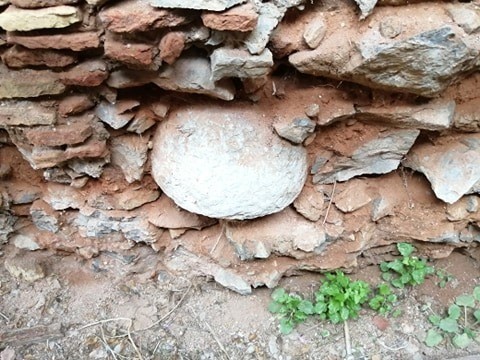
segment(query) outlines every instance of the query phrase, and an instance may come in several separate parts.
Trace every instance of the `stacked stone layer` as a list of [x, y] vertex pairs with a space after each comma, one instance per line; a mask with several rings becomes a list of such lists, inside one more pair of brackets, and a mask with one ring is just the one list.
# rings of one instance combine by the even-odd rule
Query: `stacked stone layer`
[[301, 0], [217, 0], [213, 1], [135, 0], [114, 1], [84, 0], [0, 0], [0, 242], [31, 250], [50, 248], [74, 252], [89, 258], [104, 250], [124, 251], [139, 243], [147, 244], [160, 253], [169, 269], [209, 275], [225, 286], [246, 294], [254, 286], [274, 286], [282, 275], [299, 269], [316, 270], [355, 266], [360, 255], [367, 257], [395, 242], [416, 240], [425, 244], [424, 251], [432, 256], [444, 256], [457, 247], [475, 247], [480, 241], [478, 198], [480, 190], [480, 3], [384, 1], [324, 1], [315, 5]]

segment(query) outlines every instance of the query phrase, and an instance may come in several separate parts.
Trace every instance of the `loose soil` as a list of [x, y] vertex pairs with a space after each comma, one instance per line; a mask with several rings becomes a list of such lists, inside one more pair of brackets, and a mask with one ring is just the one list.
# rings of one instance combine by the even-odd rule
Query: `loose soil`
[[[0, 263], [9, 263], [34, 272], [43, 269], [45, 277], [32, 283], [12, 276], [4, 266], [0, 267], [0, 355], [1, 360], [12, 359], [258, 359], [342, 359], [345, 351], [343, 327], [312, 319], [301, 325], [289, 336], [279, 334], [277, 319], [267, 311], [272, 289], [258, 288], [249, 296], [238, 295], [205, 278], [188, 279], [170, 274], [162, 266], [157, 253], [145, 246], [138, 246], [124, 254], [108, 252], [88, 261], [72, 254], [55, 254], [48, 251], [20, 252], [9, 244], [1, 249]], [[438, 287], [435, 278], [428, 279], [424, 285], [402, 292], [396, 309], [402, 310], [398, 318], [381, 318], [369, 310], [363, 310], [359, 319], [348, 324], [356, 359], [452, 359], [470, 355], [468, 359], [480, 359], [480, 344], [473, 344], [466, 350], [458, 350], [446, 343], [437, 348], [427, 348], [422, 341], [430, 326], [427, 318], [432, 311], [439, 312], [454, 301], [455, 296], [469, 292], [480, 283], [480, 263], [462, 252], [455, 252], [447, 258], [433, 261], [434, 267], [446, 269], [454, 278], [443, 290]], [[302, 275], [283, 279], [280, 285], [291, 291], [297, 291], [309, 296], [314, 292], [321, 278], [320, 274], [306, 273]], [[351, 277], [368, 281], [374, 285], [381, 281], [378, 266], [367, 266], [354, 272]]]

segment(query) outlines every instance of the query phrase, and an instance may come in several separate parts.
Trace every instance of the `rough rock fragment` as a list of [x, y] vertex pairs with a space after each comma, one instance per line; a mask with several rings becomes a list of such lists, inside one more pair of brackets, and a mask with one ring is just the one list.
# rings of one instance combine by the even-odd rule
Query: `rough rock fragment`
[[191, 213], [180, 208], [168, 197], [164, 193], [160, 199], [155, 202], [149, 204], [142, 209], [151, 223], [156, 226], [161, 228], [176, 229], [194, 228], [198, 230], [216, 223], [216, 220], [203, 216]]
[[22, 125], [26, 126], [45, 125], [53, 125], [56, 121], [57, 116], [54, 108], [48, 108], [43, 106], [39, 103], [31, 101], [0, 101], [0, 126], [15, 126]]
[[0, 27], [8, 31], [29, 31], [39, 29], [64, 28], [81, 21], [81, 15], [78, 9], [72, 6], [65, 5], [32, 10], [30, 9], [21, 9], [11, 5], [4, 12], [0, 13]]
[[22, 279], [28, 282], [33, 282], [37, 280], [41, 279], [45, 277], [45, 272], [38, 260], [33, 257], [26, 254], [18, 254], [13, 257], [5, 259], [4, 265], [6, 270], [15, 278]]
[[288, 208], [279, 213], [262, 218], [239, 224], [231, 223], [227, 223], [226, 228], [226, 235], [228, 239], [233, 245], [237, 254], [241, 260], [251, 260], [255, 258], [267, 258], [273, 254], [292, 257], [300, 259], [313, 255], [310, 253], [319, 253], [325, 248], [326, 236], [322, 225], [306, 220], [289, 208]]
[[[322, 144], [322, 140], [329, 141], [331, 135], [330, 131], [337, 131], [339, 144], [346, 140], [349, 144], [345, 150], [338, 148], [335, 149], [337, 153], [328, 158], [316, 167], [313, 182], [316, 183], [328, 184], [337, 181], [345, 181], [356, 176], [364, 174], [384, 174], [396, 169], [402, 159], [412, 146], [421, 131], [414, 129], [407, 129], [385, 128], [381, 126], [357, 123], [346, 129], [345, 124], [341, 124], [319, 133], [314, 141]], [[355, 137], [351, 139], [351, 131], [358, 131]]]
[[285, 119], [281, 119], [274, 122], [274, 128], [277, 133], [280, 137], [284, 138], [296, 144], [301, 144], [309, 135], [313, 133], [315, 129], [316, 123], [308, 118], [297, 118], [292, 121], [285, 121]]
[[242, 49], [222, 48], [218, 48], [213, 51], [210, 58], [211, 60], [212, 78], [214, 82], [226, 77], [253, 78], [257, 78], [265, 76], [270, 72], [273, 65], [273, 59], [270, 50], [266, 49], [258, 55], [252, 55], [247, 51]]
[[107, 30], [118, 33], [144, 32], [167, 27], [175, 27], [186, 23], [190, 21], [188, 17], [176, 11], [155, 8], [151, 6], [147, 0], [126, 0], [114, 4], [106, 8], [102, 9], [99, 13], [100, 20]]
[[361, 19], [365, 19], [373, 10], [378, 0], [355, 0], [360, 9], [362, 14], [360, 18]]
[[18, 44], [31, 49], [69, 49], [75, 51], [81, 51], [89, 49], [100, 48], [100, 37], [98, 33], [93, 31], [61, 34], [41, 35], [31, 35], [28, 33], [17, 33], [7, 32], [7, 42], [13, 44]]
[[71, 118], [68, 124], [62, 124], [51, 127], [40, 127], [30, 128], [25, 130], [25, 135], [30, 144], [37, 146], [48, 146], [52, 147], [66, 145], [73, 145], [83, 143], [86, 139], [92, 135], [93, 131], [91, 124], [84, 118], [77, 119]]
[[[23, 98], [37, 97], [44, 95], [50, 95], [61, 94], [66, 90], [66, 86], [60, 81], [58, 74], [49, 70], [33, 70], [29, 69], [17, 70], [11, 70], [0, 63], [0, 79], [2, 80], [0, 83], [0, 99]], [[35, 78], [35, 82], [31, 80]]]
[[315, 222], [319, 220], [324, 213], [324, 196], [323, 187], [319, 185], [311, 185], [307, 183], [302, 190], [298, 197], [294, 201], [293, 205], [297, 212], [299, 213], [307, 219]]
[[38, 229], [48, 231], [55, 233], [59, 230], [60, 220], [59, 215], [49, 204], [42, 200], [36, 200], [32, 205], [30, 209], [30, 214], [33, 222]]
[[324, 37], [326, 33], [326, 25], [323, 17], [319, 17], [317, 16], [311, 21], [307, 25], [303, 33], [303, 38], [308, 46], [312, 49], [314, 49], [319, 46]]
[[160, 58], [168, 64], [173, 64], [180, 56], [185, 47], [186, 37], [184, 33], [179, 31], [170, 32], [163, 36], [159, 44], [160, 54]]
[[[436, 29], [424, 32], [409, 38], [381, 46], [377, 46], [376, 42], [370, 40], [358, 43], [360, 56], [353, 56], [352, 52], [356, 51], [354, 46], [339, 34], [332, 34], [327, 38], [313, 51], [301, 51], [290, 56], [288, 61], [301, 72], [313, 75], [331, 77], [360, 83], [367, 86], [388, 90], [408, 92], [428, 97], [433, 97], [442, 91], [461, 75], [478, 67], [477, 60], [479, 49], [455, 34], [449, 26]], [[332, 46], [342, 50], [336, 54], [331, 53]]]
[[480, 129], [480, 108], [478, 105], [478, 99], [476, 98], [471, 100], [463, 102], [456, 107], [454, 118], [454, 127], [460, 130], [470, 132], [478, 132]]
[[15, 205], [27, 204], [31, 203], [40, 197], [41, 193], [41, 189], [38, 186], [32, 185], [26, 182], [20, 181], [11, 182], [7, 183], [6, 187], [10, 202]]
[[122, 135], [113, 138], [111, 142], [111, 160], [112, 164], [120, 167], [127, 181], [131, 183], [142, 179], [144, 173], [144, 169], [147, 158], [148, 146], [149, 138], [136, 135]]
[[259, 15], [256, 26], [250, 34], [245, 38], [244, 43], [251, 54], [259, 54], [263, 52], [270, 38], [271, 34], [282, 18], [284, 14], [284, 10], [281, 10], [271, 3], [262, 3], [259, 8]]
[[159, 191], [155, 189], [141, 188], [134, 188], [130, 187], [120, 193], [115, 195], [116, 209], [125, 210], [132, 210], [144, 205], [148, 203], [151, 203], [158, 199], [160, 195]]
[[469, 134], [467, 135], [453, 135], [440, 138], [440, 142], [435, 144], [427, 143], [422, 143], [413, 147], [406, 158], [403, 163], [406, 166], [423, 173], [431, 183], [433, 191], [437, 197], [445, 202], [452, 204], [469, 192], [472, 187], [480, 180], [480, 134]]
[[173, 64], [161, 69], [157, 77], [151, 81], [162, 89], [191, 93], [203, 94], [225, 100], [233, 100], [235, 93], [235, 89], [233, 83], [226, 79], [220, 81], [216, 83], [212, 80], [210, 62], [206, 59], [202, 57], [192, 56], [188, 55], [179, 59]]
[[64, 5], [70, 5], [75, 4], [79, 1], [77, 0], [10, 0], [10, 3], [15, 6], [19, 8], [41, 8], [57, 6]]
[[253, 30], [257, 23], [258, 15], [251, 3], [238, 6], [221, 13], [209, 12], [203, 13], [201, 17], [204, 25], [212, 29], [222, 31], [233, 31], [248, 32]]
[[159, 65], [154, 62], [156, 56], [159, 51], [152, 44], [137, 42], [109, 32], [106, 33], [104, 44], [105, 56], [110, 59], [134, 68], [156, 70], [158, 69]]
[[152, 6], [162, 8], [174, 8], [189, 9], [200, 10], [219, 11], [223, 11], [236, 5], [245, 2], [245, 0], [193, 0], [186, 2], [182, 0], [149, 0], [149, 2]]
[[157, 123], [158, 118], [151, 109], [145, 106], [143, 106], [136, 112], [135, 116], [127, 128], [127, 131], [134, 132], [138, 134], [141, 134], [153, 126]]
[[93, 107], [94, 103], [88, 95], [84, 94], [74, 94], [63, 98], [59, 103], [58, 108], [58, 114], [63, 117], [67, 117], [69, 115], [74, 115], [79, 114]]
[[118, 100], [115, 104], [111, 104], [103, 100], [96, 108], [95, 113], [98, 117], [98, 118], [110, 126], [114, 129], [119, 129], [126, 125], [136, 114], [132, 111], [141, 104], [136, 100]]
[[353, 212], [368, 204], [373, 200], [369, 192], [368, 186], [364, 182], [352, 180], [353, 181], [348, 182], [345, 189], [338, 194], [335, 195], [334, 200], [335, 206], [340, 210], [345, 213]]
[[450, 128], [453, 122], [455, 111], [455, 101], [451, 100], [445, 100], [441, 99], [431, 101], [426, 104], [418, 105], [401, 105], [383, 106], [378, 108], [370, 107], [360, 107], [359, 112], [354, 117], [358, 119], [373, 120], [390, 123], [395, 126], [414, 128], [429, 130], [442, 130]]
[[15, 45], [3, 53], [1, 57], [3, 62], [10, 68], [22, 68], [32, 66], [44, 66], [54, 68], [68, 66], [76, 62], [76, 57], [71, 55], [52, 50], [30, 50], [19, 45]]
[[10, 235], [12, 233], [15, 231], [14, 226], [18, 217], [14, 216], [10, 213], [4, 210], [0, 210], [0, 244], [3, 244], [7, 242]]
[[161, 189], [181, 207], [192, 212], [215, 218], [238, 219], [249, 219], [277, 212], [289, 205], [301, 191], [306, 178], [306, 155], [303, 147], [295, 147], [280, 139], [269, 130], [264, 118], [247, 104], [237, 104], [230, 106], [218, 104], [205, 105], [195, 104], [178, 110], [170, 115], [169, 119], [159, 124], [153, 146], [152, 161], [152, 174]]
[[105, 62], [101, 60], [95, 59], [90, 59], [83, 62], [77, 65], [66, 71], [59, 74], [61, 80], [64, 84], [68, 85], [72, 85], [90, 87], [98, 86], [102, 84], [108, 77], [108, 70]]
[[460, 4], [456, 3], [447, 5], [446, 9], [453, 21], [457, 23], [465, 32], [469, 34], [477, 32], [480, 28], [480, 10], [477, 5], [467, 4]]
[[122, 68], [111, 72], [109, 77], [107, 81], [107, 85], [113, 88], [118, 89], [126, 88], [135, 87], [141, 86], [149, 83], [156, 78], [158, 73], [154, 71], [145, 71]]

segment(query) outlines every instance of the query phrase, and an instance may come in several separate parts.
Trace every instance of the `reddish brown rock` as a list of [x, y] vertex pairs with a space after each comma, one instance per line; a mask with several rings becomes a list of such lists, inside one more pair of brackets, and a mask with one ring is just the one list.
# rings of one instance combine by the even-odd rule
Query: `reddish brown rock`
[[88, 32], [83, 32], [63, 34], [41, 35], [27, 35], [24, 33], [17, 33], [7, 32], [7, 42], [11, 44], [18, 44], [31, 49], [70, 49], [74, 51], [81, 51], [89, 49], [99, 48], [101, 44], [99, 34], [93, 30]]
[[76, 121], [52, 127], [37, 127], [26, 130], [25, 135], [29, 142], [35, 146], [49, 146], [74, 145], [84, 142], [90, 135], [91, 137], [93, 131], [90, 123], [81, 118]]
[[106, 33], [104, 47], [106, 56], [111, 59], [136, 68], [145, 68], [154, 70], [158, 69], [159, 65], [154, 63], [155, 57], [159, 51], [152, 45], [144, 43], [138, 43], [126, 40], [126, 39], [118, 35], [111, 33]]
[[127, 33], [139, 31], [147, 31], [161, 28], [177, 26], [189, 22], [189, 18], [176, 11], [155, 8], [151, 7], [147, 1], [139, 0], [127, 0], [116, 4], [103, 10], [99, 13], [99, 17], [104, 26], [110, 31], [120, 33]]
[[76, 61], [76, 57], [72, 55], [53, 50], [34, 50], [28, 49], [19, 45], [14, 45], [2, 54], [1, 59], [8, 67], [15, 68], [22, 68], [32, 66], [44, 66], [53, 68], [60, 67], [64, 67], [72, 64]]
[[72, 115], [79, 114], [93, 107], [95, 103], [87, 95], [83, 94], [75, 94], [66, 97], [60, 101], [58, 108], [58, 114], [63, 117], [65, 117], [68, 115]]
[[204, 12], [201, 16], [204, 25], [212, 29], [223, 31], [233, 31], [248, 32], [253, 30], [257, 26], [258, 15], [251, 4], [249, 3], [244, 5], [238, 6], [221, 13], [215, 12]]
[[63, 84], [90, 87], [98, 86], [104, 82], [108, 77], [108, 72], [106, 64], [101, 60], [92, 59], [94, 60], [88, 60], [74, 67], [67, 71], [60, 73], [60, 78]]
[[176, 60], [181, 54], [184, 49], [185, 45], [185, 34], [181, 32], [170, 32], [164, 36], [161, 40], [159, 45], [160, 53], [160, 58], [164, 61], [169, 64], [173, 64]]
[[136, 87], [141, 86], [147, 84], [157, 77], [157, 72], [153, 71], [132, 70], [132, 69], [122, 68], [111, 72], [109, 77], [107, 81], [107, 85], [112, 88], [119, 89], [123, 88]]
[[56, 6], [63, 5], [69, 5], [78, 3], [78, 0], [10, 0], [10, 3], [14, 5], [19, 8], [40, 8]]

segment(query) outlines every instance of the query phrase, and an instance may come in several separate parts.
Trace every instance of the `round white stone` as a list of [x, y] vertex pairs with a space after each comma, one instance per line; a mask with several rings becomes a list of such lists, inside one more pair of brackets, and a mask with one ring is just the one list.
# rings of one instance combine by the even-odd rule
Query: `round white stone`
[[152, 175], [163, 191], [179, 206], [191, 212], [215, 218], [243, 220], [259, 217], [277, 212], [288, 206], [299, 194], [305, 182], [307, 174], [307, 157], [305, 149], [301, 146], [295, 146], [275, 135], [271, 126], [261, 114], [256, 113], [250, 104], [240, 106], [237, 102], [234, 106], [225, 104], [217, 105], [194, 105], [182, 108], [172, 113], [167, 121], [162, 122], [158, 127], [154, 141], [152, 155]]

